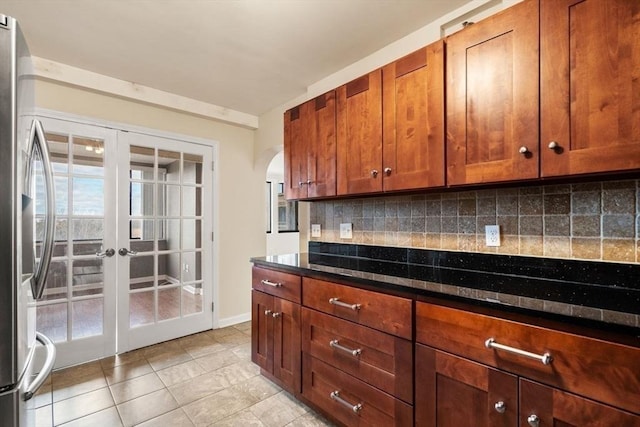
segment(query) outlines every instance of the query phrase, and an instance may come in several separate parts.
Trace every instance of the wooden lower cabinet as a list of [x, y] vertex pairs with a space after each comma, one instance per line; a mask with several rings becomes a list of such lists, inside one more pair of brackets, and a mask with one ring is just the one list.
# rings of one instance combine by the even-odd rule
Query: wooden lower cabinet
[[455, 427], [469, 425], [480, 427], [516, 426], [518, 403], [517, 395], [518, 381], [516, 376], [472, 361], [439, 351], [423, 345], [416, 344], [416, 354], [415, 425], [427, 427]]
[[300, 305], [290, 301], [269, 295], [259, 291], [252, 290], [252, 346], [251, 351], [252, 361], [261, 367], [263, 373], [276, 381], [284, 388], [293, 393], [299, 393], [301, 388], [301, 367], [300, 360], [301, 338]]
[[417, 403], [415, 411], [416, 426], [456, 427], [466, 425], [481, 427], [519, 426], [524, 427], [542, 427], [546, 426], [575, 427], [601, 426], [606, 427], [640, 427], [640, 416], [548, 386], [531, 381], [479, 363], [417, 344], [416, 349], [416, 384], [415, 399]]
[[413, 407], [398, 399], [328, 364], [305, 353], [303, 357], [303, 396], [319, 408], [341, 423], [348, 426], [413, 426]]
[[303, 351], [359, 379], [409, 403], [413, 403], [413, 358], [412, 345], [410, 341], [318, 312], [307, 308], [302, 308], [302, 347]]
[[519, 426], [526, 427], [531, 426], [535, 427], [554, 426], [568, 427], [572, 426], [579, 427], [599, 426], [622, 427], [640, 427], [640, 417], [619, 409], [606, 405], [547, 386], [520, 378], [520, 415]]

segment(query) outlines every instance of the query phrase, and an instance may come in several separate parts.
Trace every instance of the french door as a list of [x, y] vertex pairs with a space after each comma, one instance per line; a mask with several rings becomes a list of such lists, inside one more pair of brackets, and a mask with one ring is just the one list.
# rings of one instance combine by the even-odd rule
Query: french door
[[118, 318], [118, 351], [125, 351], [212, 328], [212, 224], [211, 184], [212, 180], [212, 148], [200, 145], [133, 133], [122, 133], [119, 138], [118, 201], [118, 304], [121, 314]]
[[[57, 366], [66, 366], [115, 354], [211, 328], [213, 323], [212, 306], [212, 150], [209, 146], [61, 120], [44, 118], [43, 122], [51, 154], [55, 185], [56, 210], [55, 247], [43, 298], [37, 309], [37, 327], [54, 341], [58, 351]], [[36, 233], [42, 233], [42, 221], [36, 205]]]

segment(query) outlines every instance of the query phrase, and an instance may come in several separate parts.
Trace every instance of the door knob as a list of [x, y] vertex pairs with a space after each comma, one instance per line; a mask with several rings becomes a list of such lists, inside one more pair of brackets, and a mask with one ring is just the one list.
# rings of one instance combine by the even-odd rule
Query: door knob
[[111, 257], [115, 254], [115, 250], [112, 248], [108, 248], [108, 249], [102, 252], [95, 253], [97, 258]]
[[119, 255], [124, 256], [133, 256], [137, 255], [137, 251], [132, 251], [128, 249], [123, 247], [118, 250]]

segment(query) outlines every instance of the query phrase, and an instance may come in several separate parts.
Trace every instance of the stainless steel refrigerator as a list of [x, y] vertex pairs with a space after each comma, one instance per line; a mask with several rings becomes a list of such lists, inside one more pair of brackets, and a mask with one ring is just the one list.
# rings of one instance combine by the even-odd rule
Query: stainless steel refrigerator
[[[16, 20], [0, 14], [0, 427], [33, 426], [35, 413], [32, 397], [49, 375], [55, 361], [55, 347], [49, 339], [36, 331], [36, 301], [43, 293], [52, 252], [55, 225], [53, 184], [50, 161], [42, 125], [33, 117], [34, 97], [30, 54]], [[35, 357], [43, 349], [44, 357]]]

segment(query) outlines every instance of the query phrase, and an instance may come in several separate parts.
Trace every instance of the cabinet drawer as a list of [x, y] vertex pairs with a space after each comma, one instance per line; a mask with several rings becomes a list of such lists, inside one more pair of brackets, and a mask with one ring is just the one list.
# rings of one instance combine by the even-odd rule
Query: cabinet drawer
[[252, 287], [263, 292], [289, 300], [295, 302], [300, 303], [301, 299], [301, 277], [297, 275], [263, 268], [254, 266], [252, 269]]
[[[416, 306], [416, 340], [421, 343], [465, 357], [568, 391], [572, 392], [640, 414], [640, 348], [624, 345], [547, 328], [431, 304], [418, 302]], [[486, 344], [489, 339], [508, 348], [488, 348]], [[552, 358], [547, 365], [542, 362], [542, 357], [546, 353]], [[531, 354], [518, 354], [511, 349], [523, 350]]]
[[410, 341], [312, 310], [303, 307], [302, 319], [303, 351], [325, 362], [409, 403], [413, 403], [413, 368], [412, 345]]
[[365, 290], [330, 282], [307, 278], [303, 278], [303, 305], [360, 324], [408, 339], [412, 339], [412, 301], [408, 299]]
[[413, 410], [411, 406], [307, 354], [303, 354], [303, 395], [320, 408], [342, 423], [349, 426], [413, 426]]

